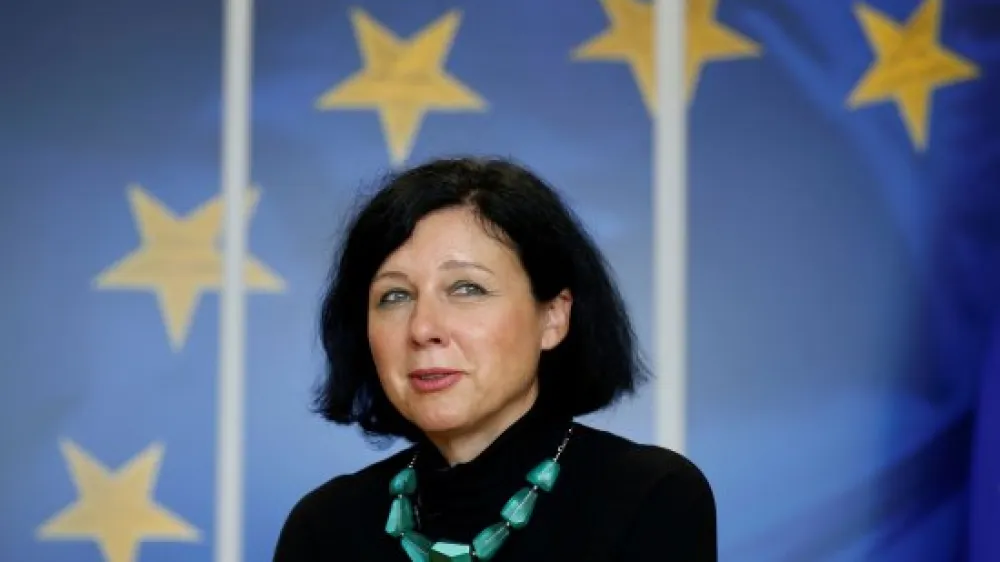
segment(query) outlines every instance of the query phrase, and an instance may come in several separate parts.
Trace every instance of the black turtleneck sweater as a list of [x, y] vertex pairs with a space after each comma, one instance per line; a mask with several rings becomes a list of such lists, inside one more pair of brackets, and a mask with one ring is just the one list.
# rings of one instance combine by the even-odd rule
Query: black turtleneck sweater
[[552, 493], [541, 493], [527, 527], [513, 531], [492, 562], [716, 562], [717, 554], [715, 505], [712, 490], [702, 473], [684, 457], [665, 449], [635, 443], [603, 431], [544, 414], [537, 406], [513, 425], [474, 460], [450, 468], [434, 447], [421, 443], [353, 474], [336, 477], [304, 496], [292, 510], [282, 530], [274, 556], [274, 562], [408, 562], [399, 542], [384, 531], [391, 502], [389, 482], [420, 451], [416, 465], [418, 486], [414, 499], [419, 518], [419, 532], [431, 539], [470, 543], [474, 536], [488, 526], [501, 521], [500, 510], [509, 498], [525, 485], [526, 474], [545, 458], [552, 458], [571, 425], [573, 432], [560, 459], [561, 471]]

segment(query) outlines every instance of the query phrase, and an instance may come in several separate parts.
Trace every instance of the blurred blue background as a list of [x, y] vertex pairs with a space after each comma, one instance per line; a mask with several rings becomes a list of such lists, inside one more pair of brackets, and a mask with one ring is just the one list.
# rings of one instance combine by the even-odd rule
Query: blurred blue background
[[[709, 475], [718, 499], [721, 558], [727, 561], [1000, 561], [1000, 465], [1000, 200], [1000, 4], [984, 0], [828, 0], [689, 0], [689, 54], [705, 54], [688, 108], [688, 336], [687, 453]], [[222, 32], [220, 2], [56, 1], [0, 4], [0, 248], [3, 252], [0, 423], [0, 560], [142, 562], [213, 559], [216, 378], [219, 370], [218, 263]], [[598, 240], [617, 273], [647, 357], [653, 358], [653, 99], [641, 86], [652, 56], [650, 9], [636, 0], [538, 2], [257, 0], [253, 52], [252, 180], [257, 198], [251, 210], [249, 249], [258, 267], [250, 278], [247, 338], [245, 561], [268, 561], [283, 519], [298, 497], [335, 474], [356, 470], [390, 452], [371, 448], [351, 429], [330, 427], [308, 412], [310, 393], [322, 370], [316, 314], [334, 243], [358, 193], [393, 165], [454, 153], [510, 155], [533, 167], [562, 191]], [[358, 9], [403, 42], [454, 10], [461, 15], [443, 69], [485, 103], [484, 107], [427, 112], [402, 163], [394, 161], [376, 110], [320, 107], [319, 99], [364, 67], [351, 11]], [[588, 421], [642, 442], [654, 442], [655, 412], [651, 385], [636, 399]], [[634, 13], [620, 48], [638, 53], [635, 64], [572, 54], [609, 28], [609, 14]], [[847, 100], [877, 60], [904, 62], [871, 80], [888, 98], [854, 105]], [[83, 493], [112, 487], [137, 495], [94, 500], [80, 508]], [[115, 547], [87, 536], [130, 536], [146, 539]]]

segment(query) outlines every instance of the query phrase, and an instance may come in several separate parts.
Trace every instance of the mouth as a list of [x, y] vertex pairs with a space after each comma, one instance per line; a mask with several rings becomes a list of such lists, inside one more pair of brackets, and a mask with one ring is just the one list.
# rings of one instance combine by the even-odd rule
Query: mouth
[[463, 372], [458, 370], [450, 369], [433, 368], [416, 370], [409, 373], [409, 378], [412, 386], [419, 392], [437, 392], [448, 388], [458, 382], [463, 374]]

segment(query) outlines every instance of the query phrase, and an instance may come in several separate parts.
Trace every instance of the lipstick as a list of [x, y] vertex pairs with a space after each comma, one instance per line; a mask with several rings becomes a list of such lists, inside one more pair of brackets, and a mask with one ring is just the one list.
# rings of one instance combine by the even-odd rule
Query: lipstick
[[451, 387], [459, 381], [464, 374], [460, 371], [452, 369], [436, 368], [429, 368], [415, 370], [409, 373], [409, 379], [413, 388], [417, 391], [423, 393], [439, 392]]

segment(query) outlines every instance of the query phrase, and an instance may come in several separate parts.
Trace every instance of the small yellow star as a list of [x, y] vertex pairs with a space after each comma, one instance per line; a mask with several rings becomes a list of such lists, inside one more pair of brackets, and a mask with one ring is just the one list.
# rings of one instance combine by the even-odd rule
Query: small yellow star
[[939, 30], [941, 18], [941, 0], [925, 0], [903, 26], [870, 7], [861, 4], [855, 8], [855, 13], [875, 54], [876, 58], [859, 81], [848, 98], [848, 106], [853, 109], [888, 100], [895, 101], [912, 142], [919, 151], [927, 147], [932, 95], [937, 88], [977, 78], [980, 72], [975, 64], [942, 46], [939, 41]]
[[[218, 244], [222, 231], [224, 205], [220, 194], [180, 219], [163, 204], [137, 185], [129, 186], [128, 194], [133, 216], [140, 234], [140, 247], [106, 269], [95, 279], [95, 286], [101, 289], [127, 289], [152, 291], [156, 294], [172, 348], [176, 350], [183, 346], [189, 330], [191, 320], [203, 291], [221, 289], [223, 277], [223, 257]], [[284, 281], [253, 256], [246, 257], [244, 277], [246, 289], [279, 292], [284, 289]], [[251, 215], [259, 196], [258, 190], [252, 189], [246, 193], [246, 213]]]
[[690, 102], [694, 96], [704, 65], [712, 61], [731, 60], [760, 55], [762, 49], [756, 43], [720, 23], [716, 18], [718, 0], [688, 0], [686, 20], [687, 45], [685, 72], [686, 99]]
[[[656, 113], [656, 98], [653, 7], [652, 3], [638, 0], [600, 0], [610, 22], [610, 28], [573, 50], [574, 59], [581, 60], [623, 61], [629, 64], [647, 109], [651, 115]], [[686, 9], [685, 96], [689, 103], [692, 99], [703, 66], [711, 61], [741, 58], [760, 54], [760, 49], [757, 44], [722, 25], [715, 19], [717, 0], [687, 0]]]
[[390, 159], [395, 166], [407, 160], [424, 116], [429, 110], [446, 111], [478, 111], [486, 109], [486, 103], [480, 96], [443, 69], [460, 22], [459, 11], [450, 11], [421, 30], [408, 40], [402, 40], [362, 10], [351, 9], [351, 20], [365, 66], [323, 94], [317, 102], [318, 109], [373, 109], [378, 111], [383, 131], [388, 143]]
[[606, 30], [574, 49], [572, 56], [575, 60], [590, 61], [621, 61], [629, 65], [646, 108], [651, 115], [655, 114], [656, 102], [656, 89], [654, 68], [653, 13], [653, 3], [636, 0], [600, 0], [610, 24]]
[[42, 540], [92, 540], [97, 543], [105, 562], [136, 562], [140, 542], [150, 540], [177, 542], [195, 542], [201, 539], [199, 531], [190, 524], [157, 503], [153, 497], [155, 485], [164, 449], [160, 444], [153, 444], [117, 471], [110, 471], [72, 442], [63, 441], [61, 449], [78, 492], [78, 499], [40, 526], [37, 537]]

